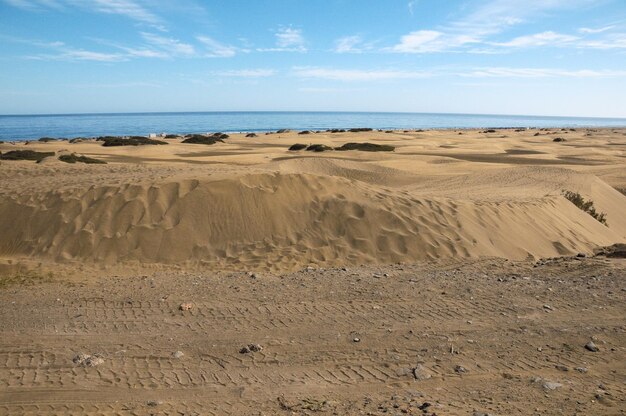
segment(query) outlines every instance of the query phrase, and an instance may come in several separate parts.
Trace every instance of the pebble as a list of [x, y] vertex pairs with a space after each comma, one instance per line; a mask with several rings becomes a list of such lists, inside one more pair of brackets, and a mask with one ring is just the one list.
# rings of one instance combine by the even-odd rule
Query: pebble
[[179, 305], [179, 310], [183, 311], [187, 311], [193, 308], [193, 304], [190, 302], [184, 302]]
[[177, 351], [172, 354], [173, 359], [174, 358], [177, 359], [181, 359], [184, 355], [185, 354], [181, 351]]
[[562, 383], [547, 381], [542, 384], [543, 388], [547, 390], [555, 390], [562, 387]]
[[360, 338], [356, 337], [354, 339], [353, 337], [353, 342], [357, 343], [361, 341]]
[[263, 350], [263, 347], [259, 344], [249, 344], [249, 345], [242, 347], [239, 351], [241, 354], [245, 354], [253, 352], [259, 352]]
[[589, 370], [585, 367], [576, 367], [575, 370], [581, 373], [587, 373], [588, 371]]
[[104, 359], [98, 354], [91, 355], [83, 353], [80, 353], [73, 358], [74, 363], [84, 367], [95, 367], [104, 363]]
[[469, 371], [461, 365], [457, 365], [456, 367], [455, 365], [454, 371], [459, 374], [466, 373]]
[[555, 368], [561, 371], [567, 372], [568, 370], [569, 372], [569, 368], [567, 366], [563, 365], [556, 365]]
[[585, 344], [584, 348], [591, 352], [598, 352], [599, 350], [598, 348], [593, 341], [590, 341], [586, 344]]
[[423, 365], [419, 364], [412, 370], [413, 375], [416, 380], [421, 381], [429, 379], [433, 376], [431, 374]]

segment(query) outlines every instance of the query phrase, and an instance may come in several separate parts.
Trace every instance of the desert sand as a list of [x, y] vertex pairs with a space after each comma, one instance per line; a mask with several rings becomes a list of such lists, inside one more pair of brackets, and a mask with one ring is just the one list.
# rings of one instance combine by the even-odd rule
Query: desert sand
[[[623, 415], [626, 411], [626, 260], [598, 254], [603, 247], [626, 243], [626, 129], [581, 129], [468, 130], [320, 133], [235, 134], [213, 145], [181, 143], [182, 139], [166, 139], [168, 145], [103, 147], [101, 141], [1, 143], [0, 153], [21, 149], [56, 153], [40, 162], [0, 160], [0, 414], [435, 414], [440, 415], [581, 414]], [[394, 152], [286, 150], [294, 143], [340, 146], [351, 141], [393, 145]], [[564, 190], [578, 193], [606, 215], [607, 226], [565, 199]], [[63, 163], [57, 157], [71, 152], [108, 162], [102, 165]], [[584, 347], [591, 340], [599, 351]]]

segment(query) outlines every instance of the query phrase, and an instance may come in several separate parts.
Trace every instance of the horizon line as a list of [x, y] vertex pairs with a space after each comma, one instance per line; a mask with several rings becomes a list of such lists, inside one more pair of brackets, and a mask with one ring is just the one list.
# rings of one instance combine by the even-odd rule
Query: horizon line
[[342, 110], [338, 111], [308, 110], [212, 110], [208, 111], [148, 111], [126, 112], [96, 112], [74, 113], [31, 113], [0, 114], [0, 117], [51, 117], [74, 116], [105, 116], [128, 115], [190, 114], [231, 113], [289, 113], [293, 114], [302, 113], [335, 114], [339, 113], [350, 114], [404, 114], [437, 115], [476, 116], [517, 117], [557, 118], [590, 119], [626, 120], [626, 116], [619, 117], [601, 116], [545, 115], [521, 114], [472, 113], [446, 112], [422, 112], [400, 111], [352, 111]]

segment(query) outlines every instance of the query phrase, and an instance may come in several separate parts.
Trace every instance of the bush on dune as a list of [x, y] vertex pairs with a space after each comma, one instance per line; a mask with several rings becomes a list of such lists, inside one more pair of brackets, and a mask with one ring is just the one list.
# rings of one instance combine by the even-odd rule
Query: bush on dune
[[72, 153], [73, 154], [59, 156], [59, 160], [66, 163], [70, 163], [75, 164], [73, 163], [97, 164], [106, 164], [106, 162], [104, 161]]
[[564, 195], [566, 199], [567, 199], [580, 209], [590, 215], [598, 221], [604, 225], [608, 226], [605, 213], [598, 213], [595, 208], [592, 200], [585, 200], [579, 193], [570, 191], [564, 191]]
[[38, 152], [31, 150], [15, 150], [0, 154], [0, 160], [11, 160], [15, 161], [22, 160], [36, 161], [38, 162], [45, 158], [50, 156], [54, 156], [55, 152]]
[[307, 151], [321, 152], [329, 150], [333, 150], [332, 147], [326, 146], [328, 145], [318, 144], [312, 144], [314, 145], [310, 145], [306, 148], [306, 152]]
[[151, 145], [165, 145], [169, 143], [163, 141], [151, 139], [143, 136], [132, 136], [127, 138], [121, 137], [115, 137], [108, 136], [96, 139], [99, 141], [103, 141], [103, 146], [107, 147], [120, 146], [128, 146]]
[[396, 147], [389, 145], [382, 145], [371, 143], [366, 142], [362, 143], [347, 143], [339, 147], [335, 148], [335, 150], [342, 151], [355, 150], [372, 152], [385, 151], [394, 151]]
[[220, 137], [215, 135], [211, 136], [207, 136], [195, 134], [193, 135], [188, 135], [186, 139], [182, 141], [182, 143], [195, 144], [199, 144], [212, 145], [218, 142], [224, 142]]
[[302, 150], [308, 147], [306, 146], [308, 145], [297, 143], [289, 147], [288, 151], [297, 151]]

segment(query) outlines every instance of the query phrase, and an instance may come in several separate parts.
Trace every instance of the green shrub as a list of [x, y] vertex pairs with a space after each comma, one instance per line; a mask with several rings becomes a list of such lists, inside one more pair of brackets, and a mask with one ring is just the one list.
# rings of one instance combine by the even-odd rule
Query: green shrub
[[74, 163], [97, 164], [106, 164], [106, 162], [101, 160], [96, 159], [80, 155], [80, 156], [73, 153], [69, 155], [63, 155], [59, 156], [59, 160], [68, 163]]
[[302, 150], [308, 147], [306, 146], [308, 145], [296, 143], [289, 147], [288, 151], [297, 151]]
[[38, 139], [39, 142], [44, 142], [44, 143], [53, 141], [57, 141], [59, 139], [48, 137], [43, 137]]
[[0, 159], [5, 160], [25, 160], [36, 161], [38, 162], [45, 158], [50, 156], [54, 156], [55, 152], [38, 152], [31, 150], [14, 150], [6, 153], [0, 154]]
[[208, 136], [195, 134], [193, 135], [188, 135], [186, 139], [181, 142], [183, 143], [212, 145], [218, 142], [224, 142], [219, 136], [212, 135], [214, 136]]
[[564, 191], [564, 195], [566, 199], [567, 199], [580, 209], [584, 211], [601, 223], [608, 226], [605, 213], [598, 213], [593, 205], [593, 200], [586, 200], [578, 193], [570, 191]]
[[151, 139], [143, 136], [132, 136], [127, 138], [121, 137], [115, 137], [108, 136], [96, 139], [99, 141], [104, 141], [103, 146], [107, 147], [120, 146], [128, 146], [151, 145], [165, 145], [169, 143], [163, 141]]
[[307, 151], [321, 152], [329, 150], [334, 150], [330, 147], [322, 144], [312, 144], [314, 145], [310, 145], [306, 148], [306, 152]]
[[371, 143], [365, 142], [363, 143], [347, 143], [339, 147], [335, 148], [335, 150], [343, 151], [352, 150], [366, 151], [370, 152], [387, 151], [394, 151], [396, 147], [389, 145], [382, 145]]

